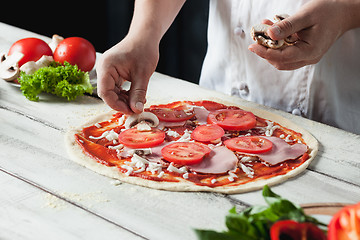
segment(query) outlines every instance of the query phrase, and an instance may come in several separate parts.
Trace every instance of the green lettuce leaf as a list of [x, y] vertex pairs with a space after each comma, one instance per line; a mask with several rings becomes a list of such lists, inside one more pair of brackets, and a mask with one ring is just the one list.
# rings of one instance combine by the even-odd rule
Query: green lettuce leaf
[[20, 89], [25, 97], [32, 101], [38, 101], [39, 99], [38, 95], [43, 92], [44, 92], [56, 95], [60, 97], [63, 97], [70, 101], [76, 99], [77, 96], [81, 96], [85, 93], [92, 94], [93, 88], [90, 83], [89, 74], [80, 70], [76, 65], [72, 65], [66, 62], [62, 65], [58, 63], [54, 62], [49, 66], [38, 69], [35, 73], [31, 74], [26, 74], [22, 71], [20, 75], [19, 82], [21, 85]]

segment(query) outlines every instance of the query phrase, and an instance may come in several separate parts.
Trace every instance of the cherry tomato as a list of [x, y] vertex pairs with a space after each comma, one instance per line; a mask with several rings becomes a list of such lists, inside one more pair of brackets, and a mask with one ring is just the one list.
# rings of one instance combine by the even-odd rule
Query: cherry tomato
[[247, 153], [263, 153], [271, 150], [273, 145], [273, 144], [270, 140], [256, 136], [247, 136], [243, 137], [238, 137], [229, 139], [225, 141], [224, 142], [225, 146], [230, 149], [234, 151], [242, 152]]
[[79, 37], [69, 37], [60, 42], [54, 52], [54, 60], [58, 62], [63, 63], [66, 61], [73, 65], [77, 65], [79, 69], [86, 72], [91, 71], [95, 64], [96, 58], [96, 52], [94, 46], [87, 40], [83, 38]]
[[18, 65], [20, 67], [24, 64], [29, 61], [36, 61], [40, 59], [43, 55], [52, 56], [53, 56], [52, 50], [46, 42], [40, 39], [36, 38], [25, 38], [15, 42], [10, 48], [8, 54], [9, 55], [13, 54], [15, 52], [20, 52], [24, 54], [23, 58], [19, 61]]
[[151, 109], [150, 111], [156, 115], [159, 119], [160, 121], [171, 122], [179, 122], [191, 119], [194, 115], [193, 113], [189, 114], [185, 113], [184, 110], [179, 110], [168, 108], [160, 108], [156, 109]]
[[119, 134], [119, 142], [124, 145], [130, 148], [148, 148], [153, 147], [159, 145], [164, 141], [165, 137], [165, 132], [162, 131], [158, 129], [153, 129], [149, 131], [140, 131], [135, 128], [131, 128], [124, 131]]
[[191, 135], [191, 138], [197, 141], [202, 142], [209, 142], [214, 141], [219, 139], [223, 136], [225, 132], [224, 131], [220, 126], [213, 124], [209, 124], [207, 125], [203, 125], [197, 126], [194, 130]]
[[242, 131], [252, 129], [256, 124], [256, 119], [253, 113], [246, 111], [238, 109], [220, 109], [210, 113], [208, 117], [208, 123], [220, 125], [219, 126], [226, 130], [235, 130]]
[[347, 206], [342, 209], [333, 216], [329, 224], [328, 229], [328, 240], [360, 240], [360, 201], [358, 204]]
[[291, 220], [282, 220], [273, 224], [270, 229], [270, 234], [271, 240], [291, 239], [292, 240], [326, 240], [326, 236], [322, 230], [315, 225], [311, 223], [299, 223], [295, 221]]
[[201, 162], [205, 156], [209, 154], [211, 151], [211, 149], [205, 145], [200, 143], [190, 142], [175, 142], [164, 147], [161, 151], [163, 158], [168, 161], [171, 162], [181, 165], [188, 165], [197, 164]]

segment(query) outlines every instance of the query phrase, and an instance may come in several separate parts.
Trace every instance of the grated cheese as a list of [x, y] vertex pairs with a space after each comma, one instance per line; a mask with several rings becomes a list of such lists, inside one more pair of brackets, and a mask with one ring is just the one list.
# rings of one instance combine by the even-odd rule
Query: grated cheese
[[164, 171], [161, 171], [158, 176], [160, 178], [162, 178], [164, 175], [165, 174]]
[[124, 124], [126, 119], [126, 115], [124, 113], [118, 120], [119, 127], [120, 126]]
[[253, 178], [254, 176], [254, 170], [252, 168], [248, 167], [244, 164], [240, 162], [239, 161], [239, 165], [244, 173], [250, 178]]
[[153, 174], [157, 173], [156, 172], [160, 173], [159, 175], [161, 174], [163, 165], [158, 163], [149, 162], [149, 164], [146, 170], [146, 171], [150, 171]]
[[183, 132], [185, 133], [180, 137], [181, 138], [176, 141], [178, 142], [189, 142], [191, 139], [191, 134], [193, 132], [187, 129]]
[[278, 125], [274, 125], [274, 122], [267, 120], [266, 119], [267, 124], [268, 124], [265, 130], [265, 135], [268, 136], [272, 136], [274, 131], [280, 127]]
[[113, 130], [111, 130], [105, 137], [106, 139], [110, 141], [117, 140], [118, 138], [118, 134]]
[[174, 172], [182, 174], [186, 173], [187, 171], [186, 167], [181, 167], [180, 169], [174, 166], [172, 162], [168, 167], [167, 170], [170, 172]]
[[128, 171], [125, 173], [125, 175], [130, 176], [130, 175], [133, 171], [134, 170], [131, 166], [125, 165], [120, 166], [126, 170]]
[[253, 156], [244, 156], [240, 159], [242, 163], [243, 162], [251, 162], [257, 160], [257, 157]]
[[166, 133], [168, 136], [176, 138], [180, 136], [180, 134], [175, 131], [168, 129], [170, 130], [166, 131]]
[[189, 177], [189, 173], [185, 172], [187, 173], [184, 173], [182, 177], [185, 179], [188, 179]]
[[285, 139], [284, 140], [289, 143], [289, 142], [293, 142], [295, 140], [290, 139], [291, 137], [291, 135], [287, 135]]
[[112, 149], [119, 150], [125, 147], [123, 146], [125, 145], [119, 144], [115, 146], [108, 146], [109, 149]]
[[90, 136], [88, 137], [91, 139], [97, 139], [95, 140], [100, 139], [106, 137], [109, 133], [109, 131], [106, 131], [102, 133], [103, 134], [98, 137]]

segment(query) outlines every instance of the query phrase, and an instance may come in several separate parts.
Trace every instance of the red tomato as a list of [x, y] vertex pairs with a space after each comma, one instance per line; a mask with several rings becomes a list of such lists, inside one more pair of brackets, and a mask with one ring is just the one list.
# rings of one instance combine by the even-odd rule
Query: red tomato
[[194, 130], [191, 135], [191, 138], [197, 141], [202, 142], [209, 142], [214, 141], [219, 139], [223, 136], [225, 132], [224, 131], [220, 126], [213, 124], [209, 124], [207, 125], [203, 125], [197, 126]]
[[273, 145], [273, 144], [270, 140], [256, 136], [248, 136], [244, 137], [238, 137], [226, 140], [224, 143], [226, 147], [234, 151], [242, 152], [247, 153], [263, 153], [271, 150]]
[[328, 240], [360, 240], [360, 201], [358, 204], [347, 206], [342, 209], [337, 213], [333, 216], [328, 226]]
[[153, 129], [149, 131], [140, 131], [135, 128], [131, 128], [120, 133], [119, 136], [119, 142], [127, 147], [132, 148], [147, 148], [156, 146], [160, 144], [164, 141], [165, 137], [165, 132], [162, 131], [158, 129]]
[[151, 109], [150, 111], [156, 115], [159, 119], [159, 120], [167, 122], [179, 122], [191, 119], [194, 115], [192, 112], [192, 114], [188, 114], [183, 111], [185, 110], [179, 110], [168, 108], [159, 108], [157, 109]]
[[163, 158], [168, 161], [181, 165], [190, 165], [200, 163], [206, 155], [207, 155], [211, 152], [210, 148], [203, 144], [192, 142], [175, 142], [164, 147], [161, 151]]
[[201, 106], [205, 107], [208, 111], [212, 111], [220, 109], [224, 109], [228, 107], [226, 105], [211, 101], [205, 100], [198, 102], [200, 103], [199, 106]]
[[291, 239], [294, 240], [326, 240], [326, 236], [322, 230], [315, 225], [311, 223], [299, 223], [295, 221], [291, 220], [283, 220], [275, 223], [271, 226], [270, 233], [271, 240]]
[[222, 109], [211, 112], [208, 117], [208, 123], [220, 125], [219, 126], [226, 130], [235, 130], [242, 131], [252, 129], [256, 124], [256, 119], [253, 113], [247, 111], [236, 109]]
[[91, 71], [95, 64], [96, 58], [96, 52], [94, 46], [90, 42], [83, 38], [79, 37], [71, 37], [67, 38], [60, 42], [54, 52], [54, 60], [58, 62], [63, 63], [66, 61], [73, 65], [77, 65], [81, 70], [86, 72]]
[[15, 52], [20, 52], [24, 54], [23, 58], [19, 61], [18, 65], [20, 67], [25, 63], [29, 61], [36, 61], [40, 59], [43, 55], [52, 56], [53, 56], [52, 50], [46, 42], [40, 39], [36, 38], [25, 38], [15, 42], [10, 48], [8, 54], [9, 55], [13, 54]]

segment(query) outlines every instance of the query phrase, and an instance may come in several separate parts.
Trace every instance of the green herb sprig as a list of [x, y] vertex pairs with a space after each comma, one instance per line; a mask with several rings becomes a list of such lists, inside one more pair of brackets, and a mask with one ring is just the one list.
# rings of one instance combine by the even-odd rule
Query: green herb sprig
[[318, 225], [326, 226], [326, 224], [320, 223], [317, 219], [305, 214], [302, 208], [288, 200], [283, 198], [275, 193], [266, 185], [263, 189], [262, 194], [268, 206], [253, 206], [246, 209], [243, 212], [237, 213], [235, 207], [232, 208], [226, 218], [225, 222], [228, 230], [223, 232], [218, 232], [211, 230], [204, 230], [196, 229], [195, 231], [199, 239], [204, 240], [232, 240], [236, 239], [243, 240], [270, 240], [270, 228], [276, 221], [285, 220], [293, 220], [299, 222], [309, 222]]
[[81, 96], [85, 93], [92, 94], [93, 88], [90, 83], [89, 74], [80, 70], [76, 65], [72, 65], [65, 61], [63, 65], [56, 62], [51, 62], [50, 66], [41, 68], [32, 74], [26, 74], [25, 72], [21, 72], [20, 75], [19, 82], [21, 86], [20, 88], [24, 96], [28, 99], [32, 101], [38, 101], [39, 99], [38, 95], [43, 92], [50, 93], [62, 97], [67, 98], [67, 100], [74, 100], [77, 96]]

